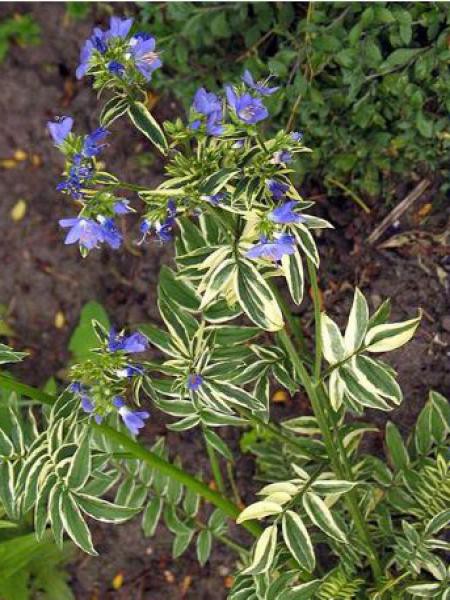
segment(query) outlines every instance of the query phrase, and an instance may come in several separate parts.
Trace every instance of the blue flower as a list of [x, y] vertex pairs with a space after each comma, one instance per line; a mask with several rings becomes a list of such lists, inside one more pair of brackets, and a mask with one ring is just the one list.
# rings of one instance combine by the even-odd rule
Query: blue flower
[[289, 189], [289, 185], [277, 180], [273, 179], [268, 179], [266, 184], [270, 192], [275, 200], [279, 200], [284, 197], [286, 193]]
[[225, 86], [226, 95], [229, 105], [233, 109], [240, 120], [247, 124], [254, 124], [268, 117], [268, 112], [261, 99], [252, 97], [250, 94], [246, 93], [240, 96], [237, 95], [231, 86]]
[[121, 199], [116, 201], [113, 207], [113, 210], [115, 214], [120, 215], [127, 214], [131, 212], [133, 212], [133, 210], [129, 205], [129, 200], [125, 199]]
[[119, 17], [113, 16], [110, 19], [110, 28], [105, 32], [106, 40], [114, 37], [121, 38], [126, 38], [132, 26], [133, 22], [133, 18], [123, 19]]
[[75, 200], [79, 200], [82, 196], [82, 188], [92, 176], [93, 172], [92, 166], [83, 162], [83, 156], [80, 154], [75, 154], [72, 159], [72, 164], [69, 170], [66, 180], [58, 184], [56, 190], [69, 193]]
[[279, 86], [275, 87], [268, 87], [267, 82], [269, 81], [263, 82], [255, 82], [249, 70], [245, 70], [242, 79], [247, 86], [252, 89], [264, 96], [270, 95], [279, 90]]
[[302, 141], [303, 137], [303, 132], [291, 132], [290, 136], [294, 142], [298, 142]]
[[203, 383], [203, 378], [200, 374], [196, 373], [193, 373], [188, 376], [187, 386], [189, 390], [193, 391], [197, 391], [201, 386]]
[[47, 126], [53, 140], [57, 146], [61, 145], [65, 140], [70, 132], [73, 126], [74, 121], [72, 117], [63, 116], [59, 118], [54, 122], [48, 122]]
[[304, 220], [302, 216], [294, 212], [294, 209], [298, 203], [296, 200], [286, 202], [273, 210], [269, 213], [268, 218], [273, 222], [279, 224], [285, 224], [300, 223]]
[[77, 217], [75, 218], [63, 219], [59, 221], [60, 226], [64, 228], [70, 228], [65, 240], [65, 245], [79, 242], [81, 246], [89, 250], [98, 247], [99, 243], [104, 242], [104, 235], [101, 225], [94, 221], [94, 220], [82, 217]]
[[89, 68], [92, 55], [95, 50], [103, 54], [107, 51], [107, 37], [106, 33], [96, 26], [90, 38], [86, 40], [80, 52], [80, 63], [76, 70], [76, 75], [77, 79], [81, 79], [87, 72]]
[[218, 96], [211, 92], [207, 92], [205, 88], [202, 87], [197, 90], [194, 97], [192, 106], [195, 111], [206, 116], [216, 112], [220, 112], [222, 109], [222, 104]]
[[110, 247], [114, 249], [118, 249], [121, 245], [123, 239], [121, 234], [118, 229], [113, 219], [104, 217], [100, 215], [97, 218], [100, 224], [102, 232], [103, 237], [102, 241], [107, 243]]
[[174, 201], [170, 199], [167, 205], [167, 209], [166, 218], [162, 221], [157, 221], [153, 222], [147, 219], [141, 222], [140, 226], [140, 230], [143, 236], [139, 243], [143, 243], [153, 227], [161, 242], [169, 242], [172, 238], [172, 228], [175, 223], [176, 211], [176, 206]]
[[125, 72], [125, 66], [121, 63], [117, 61], [113, 60], [108, 63], [107, 67], [109, 72], [117, 76], [121, 77]]
[[123, 368], [116, 371], [116, 375], [119, 377], [124, 378], [130, 378], [134, 376], [135, 375], [142, 375], [144, 374], [144, 370], [142, 366], [143, 365], [139, 365], [135, 364], [137, 365], [129, 365]]
[[261, 258], [276, 261], [281, 260], [284, 255], [292, 255], [295, 251], [295, 238], [292, 236], [287, 234], [283, 234], [271, 240], [264, 236], [260, 236], [260, 242], [252, 247], [249, 251], [246, 252], [245, 256], [249, 258]]
[[122, 351], [128, 353], [136, 353], [146, 351], [149, 345], [148, 340], [142, 333], [136, 332], [128, 336], [117, 333], [114, 328], [111, 328], [108, 339], [108, 350], [111, 352]]
[[135, 63], [136, 67], [148, 82], [151, 80], [153, 72], [162, 66], [162, 62], [158, 54], [155, 50], [156, 42], [154, 37], [149, 37], [145, 39], [140, 35], [139, 37], [135, 36], [130, 40], [130, 51]]
[[[209, 135], [220, 135], [224, 132], [224, 127], [222, 123], [223, 116], [222, 103], [218, 96], [212, 92], [208, 92], [203, 88], [199, 88], [194, 97], [192, 107], [194, 111], [206, 117], [206, 130]], [[201, 124], [201, 120], [196, 120], [191, 124], [191, 128], [195, 130], [198, 129]]]
[[219, 193], [212, 195], [202, 195], [201, 198], [202, 200], [206, 201], [215, 206], [218, 206], [223, 199], [224, 199], [226, 195], [225, 192], [219, 192]]
[[104, 148], [106, 144], [100, 144], [110, 133], [109, 131], [102, 127], [95, 130], [90, 134], [85, 137], [83, 149], [83, 153], [85, 157], [91, 158], [98, 155], [103, 148]]
[[69, 385], [69, 391], [75, 394], [81, 394], [81, 393], [86, 391], [86, 386], [84, 386], [81, 382], [75, 381]]
[[292, 160], [292, 155], [289, 151], [285, 150], [281, 150], [274, 153], [273, 158], [271, 162], [275, 164], [286, 164], [291, 162]]
[[113, 400], [113, 405], [117, 408], [120, 415], [126, 427], [127, 427], [131, 434], [135, 435], [139, 435], [139, 430], [145, 426], [145, 419], [149, 418], [150, 414], [146, 411], [133, 411], [126, 406], [124, 401], [122, 397], [116, 396]]

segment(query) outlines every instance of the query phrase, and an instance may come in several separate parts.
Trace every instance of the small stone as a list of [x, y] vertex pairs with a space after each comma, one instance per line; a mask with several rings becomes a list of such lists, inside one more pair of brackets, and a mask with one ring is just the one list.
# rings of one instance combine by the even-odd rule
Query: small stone
[[450, 315], [444, 315], [446, 316], [442, 317], [441, 322], [442, 327], [445, 331], [450, 332]]

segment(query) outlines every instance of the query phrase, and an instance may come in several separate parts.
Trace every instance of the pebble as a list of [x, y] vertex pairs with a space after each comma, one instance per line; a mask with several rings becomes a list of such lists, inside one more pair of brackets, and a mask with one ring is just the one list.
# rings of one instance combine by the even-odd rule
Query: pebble
[[450, 332], [450, 315], [446, 315], [442, 317], [441, 322], [442, 327], [445, 331]]

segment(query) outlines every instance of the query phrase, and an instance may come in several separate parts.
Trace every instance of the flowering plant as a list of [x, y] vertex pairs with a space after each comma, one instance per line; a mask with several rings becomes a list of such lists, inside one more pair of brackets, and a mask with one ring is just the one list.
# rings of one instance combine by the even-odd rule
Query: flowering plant
[[[92, 323], [99, 342], [90, 359], [71, 367], [71, 383], [57, 399], [1, 374], [0, 385], [48, 405], [39, 426], [30, 413], [31, 428], [20, 411], [12, 411], [13, 431], [0, 430], [0, 499], [9, 518], [18, 520], [33, 510], [35, 534], [41, 539], [48, 528], [59, 544], [66, 533], [85, 552], [96, 554], [85, 516], [118, 524], [141, 513], [144, 535], [152, 535], [161, 516], [174, 535], [173, 556], [181, 555], [195, 537], [200, 564], [207, 562], [214, 537], [238, 553], [238, 571], [229, 599], [374, 598], [448, 597], [449, 574], [440, 555], [449, 546], [439, 535], [450, 519], [448, 500], [450, 493], [446, 445], [450, 423], [448, 403], [433, 391], [407, 444], [391, 422], [386, 426], [387, 463], [361, 450], [361, 440], [375, 428], [352, 418], [369, 408], [388, 412], [403, 401], [394, 370], [377, 356], [408, 343], [420, 322], [420, 315], [400, 323], [389, 323], [390, 304], [387, 300], [370, 316], [366, 297], [356, 288], [345, 333], [322, 309], [317, 278], [319, 254], [312, 232], [332, 225], [310, 213], [314, 203], [304, 200], [291, 182], [291, 157], [306, 151], [300, 133], [282, 131], [265, 140], [259, 124], [269, 117], [263, 98], [279, 90], [268, 81], [256, 82], [247, 71], [238, 85], [227, 84], [223, 98], [200, 87], [194, 98], [188, 123], [178, 120], [160, 126], [145, 106], [145, 87], [161, 63], [153, 38], [132, 32], [132, 21], [113, 17], [107, 32], [96, 28], [82, 50], [77, 76], [93, 75], [95, 88], [113, 92], [102, 110], [100, 128], [85, 137], [72, 134], [73, 120], [67, 116], [49, 124], [50, 136], [66, 158], [65, 179], [58, 187], [80, 211], [59, 224], [70, 229], [64, 242], [79, 245], [83, 257], [104, 243], [117, 250], [123, 241], [116, 220], [143, 206], [136, 243], [175, 241], [175, 269], [162, 267], [158, 289], [158, 306], [164, 328], [148, 324], [129, 334]], [[137, 186], [99, 169], [97, 160], [114, 120], [124, 115], [167, 159], [165, 180], [155, 189]], [[199, 428], [217, 485], [215, 490], [182, 468], [180, 457], [171, 462], [162, 437], [149, 450], [135, 439], [152, 412], [139, 406], [146, 403], [177, 419], [167, 427], [175, 432]], [[219, 433], [223, 426], [251, 427], [260, 478], [267, 483], [257, 494], [262, 498], [242, 510], [229, 498], [221, 462], [232, 465], [233, 453]], [[277, 424], [270, 416], [270, 400], [273, 381], [292, 392], [304, 389], [313, 411]], [[315, 321], [315, 353], [307, 351], [303, 334], [277, 284], [285, 283], [293, 304], [304, 301], [305, 267], [312, 292]], [[251, 552], [229, 535], [227, 517], [236, 520], [256, 539]], [[3, 346], [0, 361], [13, 362], [24, 357]], [[150, 345], [160, 353], [162, 360], [148, 361], [145, 353]], [[212, 514], [200, 501], [216, 507]], [[114, 503], [102, 497], [115, 493]]]

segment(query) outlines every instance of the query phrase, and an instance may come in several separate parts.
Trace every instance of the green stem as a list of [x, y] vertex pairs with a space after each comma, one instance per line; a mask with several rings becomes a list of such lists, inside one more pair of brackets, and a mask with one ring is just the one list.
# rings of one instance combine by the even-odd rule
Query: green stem
[[258, 417], [257, 417], [250, 412], [240, 407], [237, 407], [238, 412], [244, 417], [248, 419], [254, 426], [257, 426], [263, 429], [298, 452], [299, 452], [304, 456], [312, 460], [318, 460], [318, 456], [314, 454], [308, 449], [304, 448], [308, 443], [304, 445], [302, 440], [293, 438], [286, 434], [275, 425], [271, 423], [267, 423]]
[[343, 183], [333, 178], [328, 176], [327, 181], [339, 188], [343, 191], [352, 199], [368, 214], [370, 214], [371, 210], [360, 197]]
[[[303, 385], [309, 397], [313, 411], [318, 423], [328, 455], [334, 471], [339, 478], [353, 481], [353, 475], [345, 452], [340, 458], [344, 461], [345, 467], [341, 464], [336, 448], [335, 440], [331, 430], [325, 410], [332, 410], [329, 406], [323, 406], [317, 392], [318, 386], [314, 385], [305, 367], [299, 358], [293, 343], [284, 329], [277, 332], [278, 339], [288, 353], [300, 381]], [[348, 509], [360, 537], [366, 547], [368, 559], [373, 573], [374, 579], [378, 582], [382, 577], [382, 569], [359, 506], [353, 489], [344, 496]], [[335, 437], [339, 438], [338, 432]], [[338, 450], [342, 449], [339, 444]]]
[[316, 347], [314, 366], [314, 374], [315, 382], [319, 380], [321, 371], [322, 349], [321, 322], [321, 302], [316, 270], [311, 260], [307, 257], [307, 263], [312, 292], [314, 309], [315, 327], [315, 349]]
[[36, 400], [40, 403], [48, 404], [52, 404], [54, 402], [54, 398], [50, 395], [43, 391], [38, 389], [19, 382], [11, 377], [4, 374], [0, 374], [0, 387], [9, 391], [16, 392], [34, 400]]
[[309, 363], [311, 362], [310, 353], [307, 347], [304, 335], [298, 318], [295, 318], [281, 293], [275, 283], [269, 281], [270, 287], [283, 313], [285, 319], [293, 336], [296, 340], [300, 351], [304, 358], [305, 362]]
[[[105, 424], [98, 424], [91, 422], [92, 427], [120, 445], [136, 458], [142, 460], [165, 475], [172, 478], [196, 493], [221, 510], [234, 521], [241, 511], [236, 505], [221, 494], [209, 488], [206, 484], [142, 446], [126, 435]], [[55, 398], [33, 387], [18, 382], [0, 373], [0, 387], [8, 390], [17, 392], [45, 404], [53, 405]], [[254, 521], [247, 521], [241, 524], [254, 536], [258, 537], [262, 531], [261, 527]]]
[[226, 493], [224, 481], [220, 468], [220, 467], [216, 452], [204, 436], [205, 441], [205, 445], [207, 450], [208, 455], [211, 469], [214, 479], [218, 489], [221, 494], [225, 494]]

